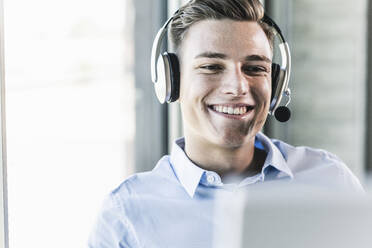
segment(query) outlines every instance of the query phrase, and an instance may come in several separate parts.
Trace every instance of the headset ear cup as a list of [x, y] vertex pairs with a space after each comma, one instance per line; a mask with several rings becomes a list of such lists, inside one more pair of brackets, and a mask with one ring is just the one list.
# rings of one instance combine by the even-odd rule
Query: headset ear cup
[[272, 64], [272, 71], [271, 76], [272, 82], [272, 86], [271, 101], [272, 101], [275, 95], [276, 91], [279, 81], [281, 68], [279, 64], [273, 63]]
[[169, 53], [165, 52], [164, 55], [168, 60], [170, 76], [170, 88], [171, 86], [170, 93], [170, 97], [169, 102], [173, 102], [177, 100], [178, 100], [179, 96], [180, 86], [180, 76], [179, 61], [177, 55], [173, 53]]
[[156, 70], [158, 75], [157, 80], [154, 84], [155, 92], [158, 99], [161, 104], [162, 104], [168, 101], [170, 97], [170, 92], [169, 94], [170, 88], [170, 79], [169, 66], [168, 62], [169, 60], [166, 55], [161, 55], [158, 57]]

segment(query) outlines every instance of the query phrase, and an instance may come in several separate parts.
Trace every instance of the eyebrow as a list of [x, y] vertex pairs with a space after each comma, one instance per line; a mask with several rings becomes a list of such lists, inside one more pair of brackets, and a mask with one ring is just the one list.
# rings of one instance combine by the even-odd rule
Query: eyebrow
[[245, 57], [245, 61], [263, 61], [271, 64], [272, 62], [272, 60], [267, 57], [263, 55], [250, 55]]
[[194, 57], [197, 58], [216, 58], [223, 59], [227, 58], [227, 55], [221, 53], [209, 52], [205, 52], [200, 54]]
[[[195, 59], [198, 58], [211, 58], [226, 59], [228, 56], [226, 54], [213, 52], [204, 52], [200, 54], [199, 53], [196, 57], [195, 55]], [[249, 55], [244, 58], [245, 61], [263, 61], [268, 63], [272, 63], [271, 59], [263, 55]]]

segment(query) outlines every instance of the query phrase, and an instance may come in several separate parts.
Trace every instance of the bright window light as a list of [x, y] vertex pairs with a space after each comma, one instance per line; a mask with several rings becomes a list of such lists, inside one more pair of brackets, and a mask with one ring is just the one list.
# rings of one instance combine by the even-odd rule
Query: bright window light
[[36, 247], [41, 248], [77, 248], [86, 247], [89, 232], [105, 195], [113, 189], [129, 174], [133, 172], [133, 146], [135, 129], [133, 60], [132, 5], [128, 0], [101, 1], [97, 0], [71, 0], [57, 1], [33, 0], [4, 0], [5, 24], [5, 52], [7, 136], [10, 248]]

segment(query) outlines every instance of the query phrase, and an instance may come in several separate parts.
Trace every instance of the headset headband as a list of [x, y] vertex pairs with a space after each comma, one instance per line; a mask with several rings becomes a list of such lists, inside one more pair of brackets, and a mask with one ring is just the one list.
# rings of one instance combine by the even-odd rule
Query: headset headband
[[173, 19], [175, 14], [179, 11], [177, 10], [173, 16], [169, 18], [158, 32], [154, 40], [152, 48], [151, 57], [151, 72], [152, 82], [155, 83], [157, 82], [158, 77], [156, 67], [157, 69], [157, 58], [158, 58], [160, 54], [160, 50], [162, 42], [160, 41], [162, 41], [167, 30], [168, 26]]
[[280, 103], [281, 99], [284, 93], [288, 98], [285, 106], [289, 105], [291, 92], [288, 86], [291, 72], [291, 56], [289, 46], [284, 37], [279, 27], [268, 15], [264, 14], [264, 17], [260, 20], [273, 28], [275, 34], [280, 40], [280, 44], [278, 44], [280, 50], [281, 58], [281, 70], [284, 70], [284, 76], [283, 74], [282, 84], [278, 85], [277, 92], [281, 93], [276, 95], [274, 91], [272, 94], [275, 94], [272, 100], [270, 107], [270, 114], [273, 114], [276, 109]]

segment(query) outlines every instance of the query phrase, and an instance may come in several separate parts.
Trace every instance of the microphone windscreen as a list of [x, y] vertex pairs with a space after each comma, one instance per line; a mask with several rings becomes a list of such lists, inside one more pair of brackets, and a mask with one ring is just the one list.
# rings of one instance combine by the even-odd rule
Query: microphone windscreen
[[277, 108], [274, 114], [276, 119], [281, 122], [285, 122], [289, 120], [291, 116], [291, 112], [290, 112], [289, 108], [288, 108], [284, 106], [281, 106]]

